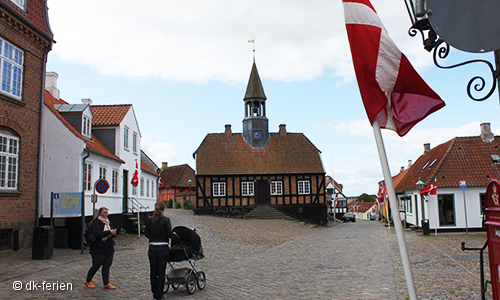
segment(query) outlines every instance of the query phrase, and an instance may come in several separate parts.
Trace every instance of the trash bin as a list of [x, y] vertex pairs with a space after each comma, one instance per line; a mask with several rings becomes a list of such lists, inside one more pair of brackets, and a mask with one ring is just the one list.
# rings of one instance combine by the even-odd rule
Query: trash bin
[[422, 223], [423, 235], [426, 236], [430, 234], [429, 221], [428, 219], [424, 219], [423, 221], [422, 219]]
[[51, 258], [53, 254], [54, 232], [54, 226], [41, 226], [34, 228], [33, 242], [32, 253], [32, 259], [46, 259]]

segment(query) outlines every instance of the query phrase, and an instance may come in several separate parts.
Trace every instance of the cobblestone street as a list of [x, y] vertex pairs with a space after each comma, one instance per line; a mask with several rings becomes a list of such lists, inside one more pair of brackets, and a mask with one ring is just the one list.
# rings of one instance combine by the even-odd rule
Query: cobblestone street
[[[167, 210], [166, 215], [170, 217], [174, 226], [182, 225], [196, 228], [202, 239], [206, 258], [196, 263], [196, 269], [206, 272], [207, 284], [204, 290], [188, 295], [184, 287], [169, 291], [165, 296], [169, 299], [402, 299], [407, 299], [406, 284], [394, 230], [389, 230], [377, 221], [358, 221], [354, 223], [334, 223], [327, 227], [317, 227], [297, 222], [278, 220], [253, 220], [231, 219], [208, 216], [194, 216], [191, 211]], [[91, 261], [88, 251], [80, 255], [80, 250], [64, 249], [54, 249], [53, 258], [45, 260], [31, 260], [31, 249], [0, 251], [0, 299], [7, 299], [152, 299], [149, 282], [149, 267], [147, 257], [147, 238], [132, 236], [123, 236], [118, 239], [110, 282], [118, 288], [113, 291], [101, 289], [101, 274], [97, 273], [93, 281], [98, 288], [89, 291], [82, 284]], [[460, 241], [465, 241], [467, 247], [481, 247], [487, 239], [485, 233], [438, 234], [424, 237], [420, 232], [405, 231], [408, 248], [419, 299], [480, 299], [479, 251], [460, 251]], [[27, 290], [26, 285], [30, 283], [44, 283], [72, 283], [72, 290]], [[18, 292], [12, 287], [16, 281], [23, 283], [23, 289]], [[485, 258], [486, 278], [490, 280], [486, 253]], [[492, 299], [490, 285], [486, 299]]]

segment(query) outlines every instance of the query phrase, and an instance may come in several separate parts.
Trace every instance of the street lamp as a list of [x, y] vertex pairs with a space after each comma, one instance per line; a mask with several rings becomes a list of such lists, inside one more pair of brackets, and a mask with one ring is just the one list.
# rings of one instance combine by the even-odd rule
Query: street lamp
[[[423, 234], [425, 235], [429, 235], [430, 231], [429, 226], [429, 221], [425, 216], [425, 212], [424, 203], [427, 201], [423, 201], [422, 204], [422, 224]], [[425, 183], [419, 178], [419, 179], [415, 184], [417, 188], [419, 195], [420, 193], [420, 191], [425, 187]], [[420, 195], [424, 200], [424, 196]]]
[[188, 197], [189, 203], [191, 203], [191, 199], [190, 197], [191, 191], [191, 187], [192, 181], [190, 178], [188, 181], [189, 187]]

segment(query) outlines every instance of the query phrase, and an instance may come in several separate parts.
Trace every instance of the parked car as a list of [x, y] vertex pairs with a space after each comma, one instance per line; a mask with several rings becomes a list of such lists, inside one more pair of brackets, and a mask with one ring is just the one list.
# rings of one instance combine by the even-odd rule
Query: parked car
[[345, 213], [342, 217], [342, 221], [346, 222], [349, 221], [356, 222], [356, 218], [354, 213], [350, 212]]

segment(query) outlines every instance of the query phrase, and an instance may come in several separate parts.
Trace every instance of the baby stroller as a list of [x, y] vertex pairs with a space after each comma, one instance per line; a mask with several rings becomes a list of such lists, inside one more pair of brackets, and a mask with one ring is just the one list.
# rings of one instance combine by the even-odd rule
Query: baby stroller
[[[197, 285], [200, 290], [205, 289], [206, 281], [206, 277], [204, 271], [197, 271], [195, 268], [196, 261], [200, 260], [204, 258], [200, 237], [194, 229], [182, 226], [178, 226], [172, 229], [178, 235], [173, 240], [167, 267], [165, 286], [163, 292], [166, 293], [171, 286], [175, 291], [180, 285], [184, 285], [188, 293], [192, 295], [195, 291]], [[190, 267], [184, 267], [176, 268], [175, 263], [187, 262]]]

